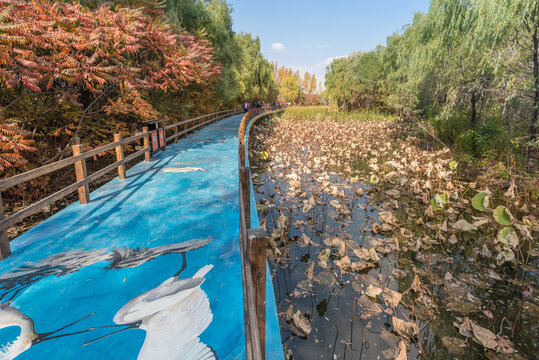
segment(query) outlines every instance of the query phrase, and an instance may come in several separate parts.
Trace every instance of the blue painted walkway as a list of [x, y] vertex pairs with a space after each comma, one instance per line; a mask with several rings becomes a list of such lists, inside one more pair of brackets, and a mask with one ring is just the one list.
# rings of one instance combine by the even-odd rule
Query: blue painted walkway
[[[193, 359], [245, 359], [244, 346], [243, 313], [238, 225], [239, 217], [237, 131], [242, 117], [238, 115], [217, 122], [168, 147], [166, 151], [149, 163], [140, 163], [128, 171], [126, 180], [115, 179], [92, 193], [89, 205], [73, 204], [11, 242], [13, 256], [0, 263], [0, 359]], [[267, 333], [266, 360], [283, 359], [271, 277], [267, 274]], [[251, 207], [254, 225], [258, 222], [254, 203]]]

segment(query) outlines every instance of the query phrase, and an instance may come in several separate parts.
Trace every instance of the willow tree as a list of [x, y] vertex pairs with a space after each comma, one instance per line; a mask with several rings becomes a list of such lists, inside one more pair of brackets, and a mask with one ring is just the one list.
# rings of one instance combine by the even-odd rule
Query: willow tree
[[499, 77], [503, 78], [506, 91], [504, 104], [506, 108], [512, 108], [512, 114], [527, 127], [529, 152], [528, 171], [534, 171], [537, 163], [537, 140], [539, 109], [539, 0], [505, 0], [501, 1], [485, 0], [475, 0], [480, 14], [477, 25], [474, 46], [480, 43], [488, 43], [492, 51], [483, 53], [483, 61], [492, 61], [496, 68]]
[[360, 88], [355, 71], [355, 66], [362, 53], [358, 52], [347, 57], [340, 58], [333, 60], [331, 64], [327, 67], [326, 80], [326, 96], [328, 97], [330, 104], [344, 110], [351, 110], [357, 106], [360, 98]]
[[260, 39], [257, 37], [253, 38], [250, 33], [241, 33], [235, 35], [236, 40], [241, 49], [241, 56], [237, 59], [234, 68], [234, 72], [240, 87], [240, 93], [242, 97], [241, 101], [250, 100], [267, 100], [270, 94], [270, 90], [273, 86], [273, 65], [264, 58], [260, 51]]

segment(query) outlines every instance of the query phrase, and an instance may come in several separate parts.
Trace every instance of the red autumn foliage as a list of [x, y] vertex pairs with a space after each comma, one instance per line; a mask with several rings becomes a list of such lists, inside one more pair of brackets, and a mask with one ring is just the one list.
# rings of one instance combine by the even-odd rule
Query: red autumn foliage
[[[79, 109], [84, 113], [79, 119], [88, 118], [88, 109], [92, 108], [92, 114], [100, 111], [109, 116], [131, 116], [138, 119], [154, 118], [159, 114], [148, 100], [148, 96], [153, 93], [182, 92], [188, 86], [207, 87], [216, 80], [222, 69], [213, 59], [214, 51], [207, 41], [183, 32], [179, 33], [163, 22], [158, 11], [146, 11], [142, 8], [129, 8], [101, 6], [94, 10], [90, 10], [78, 4], [54, 3], [43, 0], [0, 0], [0, 87], [17, 94], [42, 94], [47, 103], [53, 102], [60, 107], [66, 104]], [[3, 144], [11, 143], [20, 151], [29, 150], [24, 148], [28, 140], [3, 132]], [[70, 135], [72, 129], [80, 129], [82, 120], [74, 120], [74, 124], [59, 124], [53, 136], [61, 132]], [[20, 155], [4, 157], [4, 146], [1, 151], [4, 164], [16, 165], [25, 161]], [[9, 124], [10, 128], [16, 128], [21, 131], [16, 124]], [[91, 107], [100, 107], [97, 111]], [[5, 109], [0, 107], [0, 114]]]

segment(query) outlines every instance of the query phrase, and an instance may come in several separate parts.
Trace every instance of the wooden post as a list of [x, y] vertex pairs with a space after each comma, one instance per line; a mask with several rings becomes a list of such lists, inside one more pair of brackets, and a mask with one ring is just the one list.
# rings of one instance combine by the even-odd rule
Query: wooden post
[[258, 326], [259, 337], [260, 341], [260, 346], [262, 350], [262, 359], [264, 359], [266, 316], [266, 241], [265, 232], [261, 229], [251, 229], [248, 231], [249, 245], [250, 249], [249, 254], [255, 299], [255, 303]]
[[240, 196], [243, 196], [244, 202], [245, 213], [244, 213], [248, 230], [250, 228], [250, 184], [249, 177], [250, 171], [248, 167], [242, 167], [238, 170], [240, 171], [239, 175], [243, 194], [240, 194]]
[[[78, 161], [74, 164], [75, 168], [77, 182], [83, 180], [87, 177], [87, 172], [86, 163], [85, 159], [81, 159], [83, 160]], [[81, 204], [86, 204], [90, 201], [88, 184], [78, 187], [79, 200]], [[81, 148], [83, 147], [79, 144], [73, 146], [73, 155], [76, 156], [82, 154]]]
[[[148, 127], [143, 127], [143, 133], [145, 133], [145, 135], [143, 139], [143, 144], [144, 148], [149, 148], [150, 146], [150, 141], [149, 136], [150, 136], [149, 132]], [[145, 151], [145, 160], [146, 162], [150, 162], [150, 159], [151, 155], [149, 149], [146, 153]]]
[[[0, 230], [0, 260], [4, 260], [5, 259], [11, 255], [10, 245], [8, 236], [7, 232], [7, 228], [6, 230]], [[1, 191], [0, 194], [0, 220], [4, 219], [4, 215], [3, 204], [1, 195]]]
[[239, 143], [238, 147], [239, 165], [240, 167], [244, 167], [245, 165], [245, 146], [243, 143]]
[[[124, 156], [123, 145], [120, 144], [115, 148], [117, 161], [120, 161], [124, 159]], [[125, 179], [126, 175], [125, 164], [120, 164], [118, 167], [118, 171], [119, 179]], [[120, 134], [114, 134], [114, 142], [118, 142], [122, 140], [122, 135]]]
[[178, 126], [177, 124], [174, 128], [174, 135], [176, 135], [175, 140], [174, 138], [174, 143], [178, 143], [178, 136], [177, 138], [178, 130]]

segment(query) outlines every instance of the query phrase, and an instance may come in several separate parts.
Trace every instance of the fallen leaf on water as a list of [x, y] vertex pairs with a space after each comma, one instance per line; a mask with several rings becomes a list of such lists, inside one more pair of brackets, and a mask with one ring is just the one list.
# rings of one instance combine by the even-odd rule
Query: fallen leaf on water
[[335, 237], [328, 238], [324, 240], [323, 241], [325, 245], [332, 247], [337, 247], [341, 244], [342, 240], [340, 238], [333, 236]]
[[418, 336], [419, 334], [419, 327], [413, 322], [408, 322], [400, 319], [393, 315], [392, 320], [392, 324], [395, 331], [400, 335], [404, 337], [410, 338], [414, 338]]
[[465, 232], [473, 231], [477, 230], [477, 227], [471, 224], [465, 220], [463, 219], [462, 219], [452, 224], [452, 227], [457, 230]]
[[311, 262], [311, 263], [307, 269], [306, 271], [306, 275], [308, 279], [313, 279], [314, 275], [314, 262]]
[[494, 350], [497, 348], [496, 335], [491, 331], [474, 323], [473, 321], [470, 321], [473, 335], [476, 340], [480, 343], [486, 348]]
[[306, 279], [299, 282], [296, 287], [293, 294], [295, 298], [298, 298], [305, 297], [313, 293], [313, 285], [312, 280], [308, 279]]
[[320, 266], [325, 269], [327, 268], [327, 261], [329, 257], [330, 253], [330, 249], [326, 248], [327, 249], [322, 250], [320, 254], [319, 255], [319, 266]]
[[311, 238], [304, 233], [303, 232], [297, 243], [300, 246], [310, 246], [308, 245], [318, 246], [317, 244], [313, 242]]
[[312, 209], [314, 208], [315, 204], [315, 200], [312, 194], [309, 200], [303, 200], [303, 213], [307, 212]]
[[379, 215], [380, 220], [383, 222], [393, 225], [397, 224], [398, 222], [397, 218], [395, 217], [391, 211], [387, 211], [385, 212], [380, 212]]
[[361, 308], [361, 312], [363, 316], [367, 318], [381, 314], [383, 311], [381, 307], [376, 303], [365, 295], [362, 295], [358, 300], [358, 302]]
[[289, 325], [290, 328], [293, 334], [300, 337], [305, 338], [309, 335], [312, 329], [312, 325], [308, 318], [301, 314], [300, 310], [297, 310], [294, 314], [292, 305], [290, 305], [285, 315], [285, 319]]
[[460, 355], [464, 354], [464, 350], [465, 344], [463, 340], [454, 337], [444, 336], [442, 339], [442, 343], [449, 351], [450, 352], [455, 355]]
[[383, 288], [382, 296], [384, 300], [387, 305], [394, 308], [397, 307], [402, 298], [402, 294], [398, 292], [391, 290], [387, 288]]
[[395, 356], [395, 360], [407, 360], [407, 349], [406, 344], [402, 339], [399, 343], [398, 348], [398, 353], [396, 357]]
[[365, 291], [365, 294], [370, 297], [372, 298], [376, 298], [377, 296], [378, 295], [382, 293], [382, 289], [369, 284], [369, 285]]

